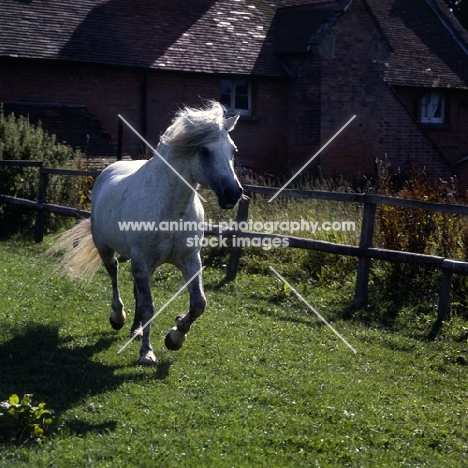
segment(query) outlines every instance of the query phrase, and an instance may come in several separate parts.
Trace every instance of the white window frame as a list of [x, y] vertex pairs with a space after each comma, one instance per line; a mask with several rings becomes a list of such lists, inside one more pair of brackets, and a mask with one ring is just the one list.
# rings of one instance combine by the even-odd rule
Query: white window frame
[[440, 124], [445, 123], [445, 96], [443, 92], [439, 91], [433, 91], [424, 95], [421, 100], [421, 115], [420, 119], [421, 123], [425, 123]]
[[[223, 91], [224, 85], [229, 84], [230, 90], [230, 102], [229, 106], [222, 98], [222, 103], [226, 109], [234, 114], [248, 115], [252, 115], [252, 85], [250, 81], [246, 79], [221, 79], [221, 91]], [[241, 82], [247, 85], [247, 95], [248, 108], [240, 108], [236, 106], [236, 82]], [[220, 92], [223, 95], [227, 95], [227, 93]]]

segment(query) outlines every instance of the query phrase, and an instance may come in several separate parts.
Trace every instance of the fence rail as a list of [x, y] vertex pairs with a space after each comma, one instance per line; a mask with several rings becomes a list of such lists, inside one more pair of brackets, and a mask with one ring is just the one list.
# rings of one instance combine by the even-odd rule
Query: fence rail
[[[287, 197], [358, 203], [364, 206], [359, 246], [354, 246], [296, 237], [237, 230], [221, 230], [215, 226], [207, 234], [221, 234], [227, 237], [274, 238], [287, 239], [289, 247], [315, 250], [330, 253], [358, 257], [358, 263], [354, 299], [354, 306], [359, 307], [367, 302], [369, 278], [372, 259], [428, 266], [441, 270], [443, 275], [438, 304], [438, 321], [441, 322], [448, 316], [450, 304], [450, 296], [453, 274], [459, 274], [468, 276], [468, 263], [442, 257], [416, 253], [376, 248], [372, 247], [373, 243], [376, 209], [378, 205], [386, 205], [395, 206], [468, 216], [468, 206], [428, 202], [364, 193], [360, 194], [309, 190], [292, 190], [284, 189], [279, 196]], [[242, 248], [237, 246], [232, 248], [231, 256], [227, 269], [226, 280], [231, 281], [235, 279]], [[255, 193], [272, 196], [277, 193], [278, 188], [244, 185], [244, 189], [249, 193]], [[239, 205], [236, 221], [239, 223], [248, 219], [249, 200], [242, 200]]]
[[95, 178], [100, 174], [100, 171], [88, 171], [80, 170], [51, 168], [43, 167], [43, 162], [37, 161], [0, 160], [0, 166], [9, 167], [18, 167], [22, 168], [29, 167], [35, 167], [39, 168], [39, 185], [37, 201], [33, 201], [6, 195], [0, 195], [0, 202], [10, 204], [37, 211], [34, 233], [35, 242], [42, 242], [44, 234], [45, 222], [45, 212], [54, 213], [66, 216], [72, 216], [76, 218], [85, 218], [91, 216], [89, 211], [53, 204], [46, 204], [48, 180], [49, 175], [74, 176], [87, 176]]
[[[279, 196], [286, 197], [312, 199], [331, 201], [338, 201], [363, 204], [368, 203], [378, 205], [384, 205], [397, 206], [424, 210], [429, 211], [441, 212], [468, 216], [468, 206], [429, 202], [365, 193], [356, 193], [336, 192], [312, 190], [302, 190], [284, 189]], [[249, 185], [243, 185], [246, 192], [256, 193], [264, 195], [274, 195], [278, 192], [278, 188]]]
[[[450, 296], [453, 274], [468, 275], [468, 263], [442, 257], [416, 253], [383, 249], [372, 247], [373, 243], [376, 209], [378, 205], [386, 205], [468, 216], [468, 206], [426, 202], [364, 193], [360, 194], [309, 190], [300, 190], [284, 189], [279, 196], [285, 197], [356, 203], [364, 205], [359, 246], [340, 244], [325, 241], [273, 234], [225, 229], [215, 226], [205, 229], [206, 235], [221, 235], [229, 238], [236, 237], [269, 239], [278, 238], [286, 241], [289, 248], [299, 248], [357, 257], [358, 261], [354, 300], [354, 305], [358, 307], [367, 302], [369, 277], [372, 259], [428, 266], [442, 270], [442, 278], [438, 304], [438, 322], [441, 323], [448, 316], [450, 304]], [[42, 242], [43, 236], [45, 213], [50, 212], [62, 215], [85, 218], [91, 216], [89, 211], [46, 203], [48, 174], [67, 176], [86, 176], [97, 177], [101, 172], [47, 168], [43, 167], [41, 162], [33, 161], [0, 161], [0, 166], [38, 167], [40, 178], [38, 200], [34, 201], [17, 198], [6, 195], [0, 195], [0, 203], [8, 203], [38, 211], [35, 229], [35, 242]], [[227, 282], [235, 279], [242, 250], [240, 246], [236, 245], [231, 248], [231, 253], [226, 276]], [[244, 185], [245, 191], [250, 194], [275, 195], [279, 188]], [[239, 203], [236, 219], [237, 223], [248, 220], [249, 202], [247, 198]]]

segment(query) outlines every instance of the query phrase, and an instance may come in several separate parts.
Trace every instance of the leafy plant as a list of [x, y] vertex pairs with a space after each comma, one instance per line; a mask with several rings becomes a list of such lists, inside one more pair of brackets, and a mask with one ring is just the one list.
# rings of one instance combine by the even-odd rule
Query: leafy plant
[[[55, 135], [50, 135], [39, 126], [32, 125], [26, 117], [13, 115], [5, 116], [0, 107], [0, 160], [41, 161], [45, 167], [60, 168], [81, 168], [81, 153], [67, 145], [57, 142]], [[51, 203], [79, 208], [86, 208], [89, 203], [90, 182], [88, 177], [75, 177], [71, 179], [56, 175], [51, 175], [48, 182], [47, 195], [47, 202]], [[39, 187], [39, 172], [37, 168], [8, 167], [0, 167], [0, 194], [33, 200], [37, 199]], [[0, 205], [0, 234], [11, 234], [19, 230], [27, 229], [34, 224], [35, 215], [33, 211], [16, 206]], [[47, 220], [47, 230], [54, 230], [63, 224], [65, 218], [48, 215]]]
[[[468, 248], [468, 227], [465, 216], [380, 204], [377, 208], [375, 246], [387, 249], [439, 256], [456, 260], [466, 261]], [[413, 169], [407, 172], [393, 171], [391, 166], [385, 161], [379, 161], [379, 192], [385, 195], [421, 201], [451, 204], [462, 204], [466, 203], [459, 195], [455, 181], [431, 180], [425, 172]], [[392, 297], [419, 297], [419, 299], [438, 293], [440, 286], [440, 275], [431, 268], [426, 268], [416, 265], [400, 263], [387, 263], [382, 266], [379, 285]], [[460, 313], [467, 314], [462, 310], [466, 305], [467, 278], [463, 276], [455, 276], [451, 295], [460, 298]]]
[[33, 394], [25, 394], [21, 400], [16, 394], [12, 394], [7, 401], [0, 402], [0, 441], [5, 442], [11, 442], [20, 444], [30, 441], [39, 440], [60, 430], [63, 424], [63, 418], [54, 415], [53, 409], [46, 409], [46, 403], [42, 402], [37, 404], [33, 403]]

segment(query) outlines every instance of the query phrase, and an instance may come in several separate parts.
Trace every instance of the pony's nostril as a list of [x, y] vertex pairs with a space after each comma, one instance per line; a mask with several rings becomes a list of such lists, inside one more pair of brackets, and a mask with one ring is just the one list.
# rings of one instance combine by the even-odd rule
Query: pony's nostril
[[230, 186], [225, 188], [222, 192], [222, 196], [218, 198], [221, 207], [227, 209], [233, 208], [236, 204], [240, 198], [242, 194], [242, 190], [240, 186]]
[[241, 189], [238, 187], [229, 187], [224, 190], [224, 195], [226, 199], [227, 200], [232, 201], [236, 203], [240, 197], [242, 193]]

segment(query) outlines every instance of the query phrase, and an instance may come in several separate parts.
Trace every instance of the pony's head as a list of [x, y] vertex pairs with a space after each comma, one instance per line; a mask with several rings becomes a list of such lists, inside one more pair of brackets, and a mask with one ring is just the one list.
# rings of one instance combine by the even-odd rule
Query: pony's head
[[237, 122], [239, 116], [225, 118], [223, 107], [217, 102], [211, 101], [203, 108], [194, 108], [186, 107], [177, 113], [171, 125], [162, 137], [161, 142], [172, 149], [179, 157], [183, 157], [189, 160], [191, 173], [195, 181], [202, 185], [210, 187], [217, 195], [219, 204], [223, 208], [233, 208], [242, 195], [242, 188], [234, 171], [233, 159], [236, 147], [229, 135]]

